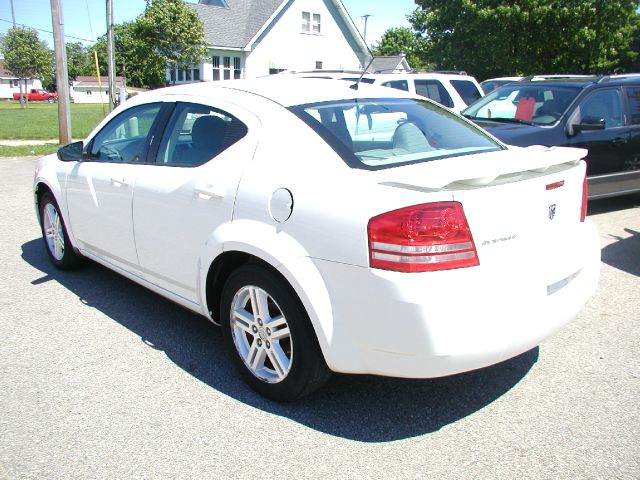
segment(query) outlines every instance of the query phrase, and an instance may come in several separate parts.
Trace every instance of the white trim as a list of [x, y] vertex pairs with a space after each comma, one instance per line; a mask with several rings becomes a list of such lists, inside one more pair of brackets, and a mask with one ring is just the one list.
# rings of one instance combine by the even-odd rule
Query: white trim
[[252, 46], [263, 33], [266, 29], [270, 27], [271, 25], [284, 8], [289, 2], [289, 0], [283, 0], [279, 7], [275, 11], [271, 16], [258, 31], [250, 40], [244, 48], [244, 50], [249, 52], [252, 50]]

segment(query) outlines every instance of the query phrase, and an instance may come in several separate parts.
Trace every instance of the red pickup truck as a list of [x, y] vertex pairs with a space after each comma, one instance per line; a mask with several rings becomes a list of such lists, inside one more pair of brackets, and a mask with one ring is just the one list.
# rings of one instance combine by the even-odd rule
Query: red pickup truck
[[[53, 93], [38, 89], [32, 89], [27, 93], [22, 93], [22, 98], [26, 97], [28, 101], [48, 101], [50, 104], [57, 100], [57, 93]], [[13, 93], [13, 100], [20, 100], [20, 93]]]

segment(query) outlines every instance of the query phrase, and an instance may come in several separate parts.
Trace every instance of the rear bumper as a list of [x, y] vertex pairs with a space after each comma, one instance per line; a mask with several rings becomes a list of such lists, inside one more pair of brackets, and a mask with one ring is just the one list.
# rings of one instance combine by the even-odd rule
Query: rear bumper
[[597, 288], [600, 266], [600, 244], [598, 234], [588, 219], [581, 227], [580, 242], [572, 251], [563, 252], [562, 268], [555, 268], [554, 280], [540, 281], [546, 269], [532, 261], [527, 268], [494, 271], [480, 266], [466, 269], [410, 274], [357, 267], [320, 260], [314, 260], [329, 289], [333, 312], [333, 327], [325, 353], [326, 361], [333, 370], [348, 373], [365, 373], [408, 378], [426, 378], [443, 376], [471, 370], [494, 364], [529, 350], [557, 331], [577, 314]]

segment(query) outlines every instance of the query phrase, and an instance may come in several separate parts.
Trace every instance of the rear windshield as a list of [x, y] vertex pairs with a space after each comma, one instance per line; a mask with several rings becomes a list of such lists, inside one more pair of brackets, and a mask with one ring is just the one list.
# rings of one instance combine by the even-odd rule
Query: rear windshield
[[451, 80], [452, 85], [467, 105], [471, 104], [483, 96], [481, 93], [473, 82], [466, 80]]
[[411, 99], [361, 99], [319, 103], [290, 107], [291, 111], [313, 128], [351, 167], [373, 170], [395, 167], [406, 164], [417, 163], [476, 153], [501, 150], [502, 146], [477, 127], [443, 108], [430, 102]]

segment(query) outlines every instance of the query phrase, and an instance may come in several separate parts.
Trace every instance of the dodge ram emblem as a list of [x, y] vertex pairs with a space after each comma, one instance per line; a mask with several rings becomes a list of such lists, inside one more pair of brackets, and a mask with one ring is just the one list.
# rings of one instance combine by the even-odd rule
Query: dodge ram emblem
[[548, 215], [549, 219], [552, 220], [553, 220], [556, 214], [556, 204], [553, 204], [549, 206]]

